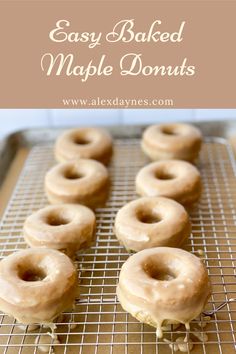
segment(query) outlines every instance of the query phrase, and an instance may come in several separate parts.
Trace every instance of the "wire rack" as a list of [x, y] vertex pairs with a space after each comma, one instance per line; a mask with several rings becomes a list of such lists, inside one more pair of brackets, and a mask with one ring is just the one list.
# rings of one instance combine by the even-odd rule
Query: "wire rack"
[[[161, 340], [157, 340], [154, 328], [140, 323], [122, 309], [116, 297], [116, 289], [120, 268], [129, 255], [117, 241], [113, 232], [114, 218], [119, 208], [129, 201], [136, 198], [134, 180], [138, 170], [148, 162], [140, 150], [140, 141], [136, 139], [116, 139], [113, 162], [109, 169], [112, 181], [112, 190], [106, 206], [96, 211], [97, 223], [97, 237], [96, 244], [84, 253], [79, 255], [76, 262], [80, 270], [79, 277], [81, 295], [73, 312], [65, 314], [63, 321], [57, 323], [57, 332], [61, 342], [48, 347], [49, 353], [108, 354], [138, 353], [155, 354], [174, 353], [174, 347]], [[225, 301], [226, 305], [214, 314], [205, 328], [197, 321], [192, 322], [190, 335], [195, 344], [192, 353], [234, 353], [236, 349], [235, 331], [236, 327], [236, 304], [227, 300], [236, 297], [236, 277], [235, 263], [236, 241], [236, 216], [235, 212], [236, 194], [235, 164], [232, 152], [224, 139], [212, 138], [205, 141], [198, 166], [201, 172], [204, 188], [200, 203], [190, 212], [193, 228], [187, 249], [195, 254], [200, 250], [204, 251], [205, 261], [213, 286], [213, 292], [208, 304], [208, 310], [215, 309]], [[0, 254], [2, 258], [15, 251], [26, 247], [22, 234], [22, 225], [27, 215], [48, 204], [43, 191], [44, 175], [54, 163], [52, 144], [45, 144], [32, 147], [1, 222], [0, 231]], [[12, 317], [0, 313], [0, 352], [5, 354], [26, 353], [41, 353], [39, 346], [40, 339], [46, 336], [47, 329], [39, 328], [32, 332], [27, 326], [22, 330]], [[185, 329], [181, 327], [177, 331], [170, 330], [164, 335], [170, 342], [174, 342], [177, 336], [186, 334]], [[208, 336], [208, 341], [204, 342], [191, 335], [196, 327]]]

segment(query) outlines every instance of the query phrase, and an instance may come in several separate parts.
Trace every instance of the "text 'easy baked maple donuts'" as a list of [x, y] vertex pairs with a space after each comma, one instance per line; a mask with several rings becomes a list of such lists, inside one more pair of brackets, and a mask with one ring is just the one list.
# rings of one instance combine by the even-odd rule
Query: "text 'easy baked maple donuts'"
[[78, 250], [89, 247], [93, 240], [95, 234], [96, 220], [95, 215], [92, 210], [82, 205], [70, 204], [61, 204], [59, 205], [54, 205], [48, 206], [37, 211], [28, 217], [25, 222], [23, 227], [25, 242], [32, 247], [43, 247], [56, 249], [65, 253], [70, 257], [73, 257]]
[[190, 161], [194, 161], [198, 156], [201, 147], [202, 141], [202, 135], [199, 129], [191, 125], [187, 124], [176, 123], [174, 124], [167, 124], [153, 125], [147, 128], [143, 133], [141, 145], [142, 149], [147, 156], [152, 160], [157, 160], [176, 159]]
[[58, 137], [55, 146], [55, 153], [56, 159], [60, 162], [77, 159], [83, 158], [84, 159], [93, 159], [97, 160], [106, 165], [108, 164], [111, 158], [112, 154], [112, 139], [109, 133], [103, 129], [82, 127], [83, 128], [79, 128], [71, 129], [66, 131]]
[[188, 214], [183, 206], [173, 200], [161, 197], [143, 197], [128, 203], [118, 211], [115, 221], [114, 229], [116, 236], [122, 245], [128, 250], [139, 251], [148, 248], [160, 246], [180, 247], [189, 236], [191, 231], [191, 225]]
[[92, 208], [95, 208], [103, 205], [108, 197], [109, 189], [109, 179], [108, 172], [105, 166], [98, 161], [86, 159], [82, 159], [80, 160], [76, 160], [60, 163], [50, 169], [45, 176], [45, 189], [49, 202], [53, 204], [68, 203], [77, 203], [85, 205]]
[[199, 258], [188, 252], [177, 248], [160, 247], [143, 250], [133, 255], [122, 265], [117, 288], [117, 296], [123, 308], [141, 322], [146, 323], [157, 328], [157, 336], [162, 338], [162, 327], [169, 324], [182, 323], [188, 328], [189, 322], [197, 317], [203, 311], [211, 292], [211, 287], [206, 268]]
[[69, 257], [59, 251], [50, 249], [34, 248], [23, 250], [14, 253], [1, 260], [0, 265], [0, 310], [7, 314], [12, 316], [20, 322], [26, 324], [38, 323], [43, 324], [52, 323], [55, 318], [62, 312], [73, 308], [75, 297], [77, 293], [77, 273], [75, 267]]
[[139, 195], [152, 197], [155, 196], [162, 196], [173, 199], [182, 204], [187, 205], [194, 203], [200, 198], [202, 186], [200, 174], [196, 167], [186, 161], [176, 160], [168, 160], [164, 161], [159, 161], [151, 163], [141, 169], [136, 176], [136, 191]]

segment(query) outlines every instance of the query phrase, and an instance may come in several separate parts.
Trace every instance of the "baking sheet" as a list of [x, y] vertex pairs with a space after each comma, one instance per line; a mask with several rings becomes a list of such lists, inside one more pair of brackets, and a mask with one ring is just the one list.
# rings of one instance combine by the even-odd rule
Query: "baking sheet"
[[[155, 329], [139, 323], [121, 308], [115, 294], [115, 289], [121, 265], [129, 255], [118, 243], [113, 233], [113, 223], [116, 212], [124, 204], [137, 197], [134, 190], [134, 179], [138, 170], [148, 162], [140, 151], [139, 140], [134, 133], [134, 138], [115, 138], [115, 155], [110, 170], [113, 185], [112, 192], [105, 208], [97, 209], [97, 241], [95, 246], [79, 257], [77, 263], [83, 268], [80, 274], [82, 294], [74, 312], [66, 315], [65, 322], [57, 324], [61, 343], [53, 347], [54, 351], [60, 353], [174, 353], [167, 343], [156, 340]], [[201, 201], [191, 213], [193, 231], [187, 249], [196, 254], [199, 249], [204, 250], [206, 262], [213, 284], [213, 294], [208, 306], [210, 308], [216, 307], [224, 301], [236, 296], [235, 271], [235, 254], [236, 250], [235, 199], [236, 187], [234, 157], [230, 147], [223, 138], [210, 138], [205, 141], [198, 167], [201, 171], [204, 187], [204, 191]], [[3, 216], [0, 231], [0, 256], [4, 257], [15, 250], [25, 248], [25, 244], [21, 232], [25, 217], [47, 203], [43, 190], [43, 182], [45, 173], [54, 163], [52, 144], [54, 137], [48, 134], [49, 139], [35, 139], [35, 143], [28, 144], [28, 152], [18, 160], [18, 167], [24, 164], [20, 176], [16, 178], [16, 187]], [[195, 338], [195, 347], [191, 353], [235, 353], [235, 338], [236, 312], [235, 301], [227, 305], [214, 315], [204, 331], [210, 339], [203, 344]], [[46, 330], [41, 329], [31, 333], [27, 329], [22, 333], [12, 318], [1, 314], [0, 319], [0, 351], [7, 354], [24, 353], [41, 353], [34, 341], [37, 336], [45, 336]], [[166, 338], [173, 342], [176, 336], [185, 335], [185, 331], [181, 326], [179, 335], [171, 331], [166, 334]], [[192, 325], [192, 331], [199, 326], [195, 320]], [[72, 323], [78, 323], [77, 328], [71, 329]], [[13, 175], [5, 180], [14, 179], [15, 173], [13, 168]]]

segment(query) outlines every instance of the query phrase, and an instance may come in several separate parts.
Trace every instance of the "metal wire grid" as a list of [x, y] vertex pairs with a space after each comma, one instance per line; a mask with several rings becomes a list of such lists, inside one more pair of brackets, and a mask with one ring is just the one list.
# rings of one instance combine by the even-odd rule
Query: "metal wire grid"
[[[139, 353], [156, 354], [174, 353], [174, 348], [161, 340], [157, 341], [154, 329], [135, 320], [121, 308], [115, 294], [120, 268], [129, 255], [118, 243], [113, 232], [113, 222], [118, 209], [129, 201], [136, 198], [134, 183], [135, 176], [138, 170], [148, 162], [140, 151], [138, 139], [118, 139], [115, 143], [115, 155], [110, 170], [112, 185], [111, 195], [105, 207], [97, 210], [97, 243], [85, 253], [78, 256], [77, 264], [80, 268], [79, 278], [81, 290], [81, 297], [73, 312], [66, 314], [64, 320], [57, 324], [57, 330], [61, 343], [50, 347], [48, 352], [64, 353], [95, 354], [104, 353], [114, 354]], [[204, 188], [200, 203], [190, 211], [193, 229], [187, 249], [197, 255], [198, 249], [204, 250], [206, 264], [212, 281], [213, 291], [208, 307], [213, 310], [220, 304], [236, 296], [235, 260], [236, 244], [235, 238], [236, 226], [235, 204], [236, 198], [235, 162], [230, 148], [222, 138], [207, 139], [202, 149], [199, 166], [201, 172]], [[44, 144], [33, 147], [28, 157], [1, 222], [0, 231], [0, 256], [4, 257], [16, 250], [26, 247], [22, 234], [22, 225], [26, 217], [47, 203], [43, 190], [44, 174], [55, 162], [53, 157], [52, 146]], [[193, 321], [190, 333], [191, 338], [195, 328], [208, 335], [208, 342], [202, 342], [195, 337], [196, 344], [192, 353], [234, 353], [236, 346], [235, 334], [236, 320], [236, 307], [234, 302], [228, 302], [226, 306], [217, 312], [211, 319], [206, 328], [199, 328], [199, 322]], [[45, 337], [47, 330], [42, 328], [31, 333], [27, 326], [24, 331], [20, 330], [15, 320], [4, 314], [0, 314], [0, 352], [5, 354], [26, 353], [41, 353], [38, 343], [34, 344], [36, 336]], [[185, 335], [185, 329], [181, 327], [177, 331], [166, 331], [166, 338], [173, 342], [177, 336]]]

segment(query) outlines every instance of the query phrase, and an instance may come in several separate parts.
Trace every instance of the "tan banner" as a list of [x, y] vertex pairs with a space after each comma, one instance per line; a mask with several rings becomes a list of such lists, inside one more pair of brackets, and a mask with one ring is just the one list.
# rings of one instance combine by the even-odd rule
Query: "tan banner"
[[236, 108], [235, 84], [236, 74], [235, 19], [236, 1], [178, 1], [173, 1], [0, 1], [1, 61], [0, 71], [1, 85], [0, 108], [168, 108]]

